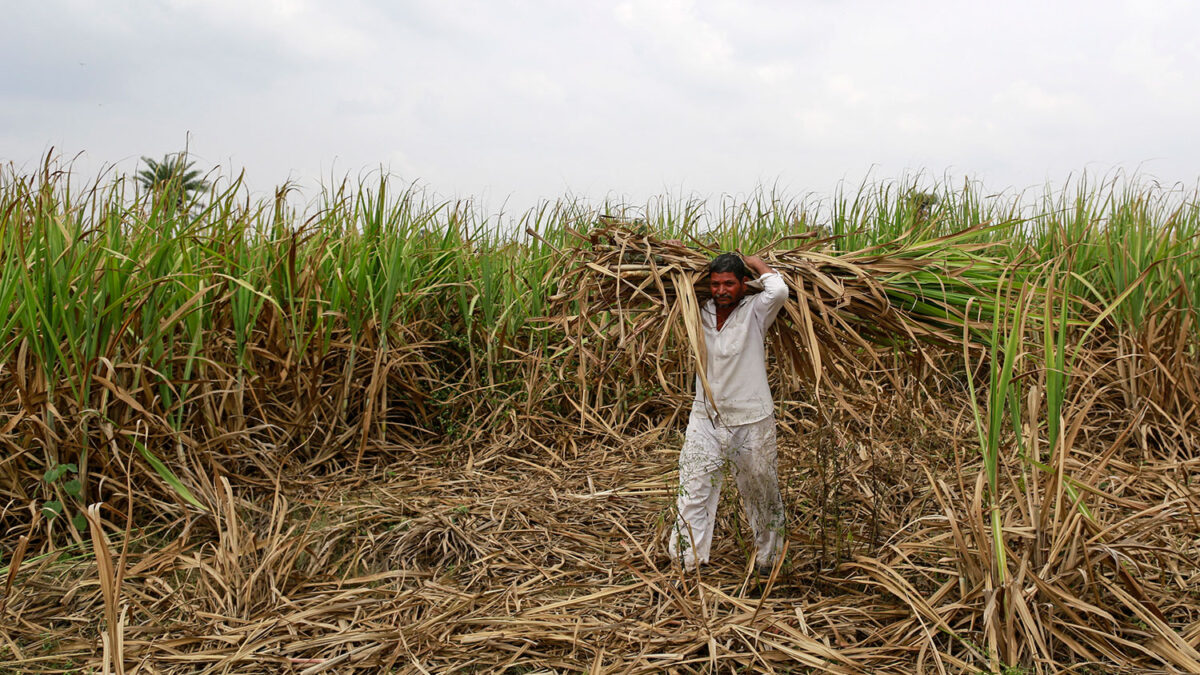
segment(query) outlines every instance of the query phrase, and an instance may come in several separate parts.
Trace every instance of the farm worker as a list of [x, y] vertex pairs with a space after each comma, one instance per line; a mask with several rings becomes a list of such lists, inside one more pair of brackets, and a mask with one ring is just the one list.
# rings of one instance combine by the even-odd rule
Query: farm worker
[[[707, 354], [706, 373], [713, 399], [710, 403], [697, 373], [696, 392], [679, 461], [678, 515], [669, 544], [670, 557], [690, 570], [709, 560], [718, 503], [726, 465], [731, 468], [756, 545], [756, 569], [759, 574], [769, 573], [781, 550], [785, 529], [785, 515], [778, 484], [774, 406], [767, 380], [764, 336], [789, 294], [783, 278], [757, 257], [725, 253], [712, 260], [709, 267], [712, 298], [702, 307], [701, 316]], [[763, 292], [747, 296], [749, 277], [747, 267], [757, 275]]]

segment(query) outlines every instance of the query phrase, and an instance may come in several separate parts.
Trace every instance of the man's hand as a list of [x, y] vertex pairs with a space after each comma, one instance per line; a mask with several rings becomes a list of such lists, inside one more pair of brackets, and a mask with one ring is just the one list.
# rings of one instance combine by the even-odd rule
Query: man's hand
[[756, 275], [760, 276], [774, 272], [759, 256], [743, 256], [743, 261]]

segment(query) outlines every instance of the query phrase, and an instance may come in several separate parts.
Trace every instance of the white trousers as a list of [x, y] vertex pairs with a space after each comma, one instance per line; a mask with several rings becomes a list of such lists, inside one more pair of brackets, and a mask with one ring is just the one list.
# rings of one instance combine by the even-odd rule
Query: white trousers
[[778, 486], [775, 420], [773, 416], [753, 423], [728, 427], [715, 425], [705, 416], [693, 414], [690, 418], [679, 460], [679, 490], [677, 502], [677, 520], [668, 545], [670, 556], [690, 569], [709, 560], [717, 509], [726, 466], [730, 465], [740, 494], [744, 512], [753, 532], [756, 548], [756, 565], [772, 564], [780, 551], [785, 533], [785, 514]]

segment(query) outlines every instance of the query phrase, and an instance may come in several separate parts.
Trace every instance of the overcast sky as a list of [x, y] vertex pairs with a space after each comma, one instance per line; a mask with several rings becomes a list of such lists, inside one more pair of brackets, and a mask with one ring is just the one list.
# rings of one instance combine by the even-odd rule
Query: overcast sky
[[1200, 3], [1178, 0], [1001, 3], [868, 1], [627, 0], [618, 2], [385, 0], [6, 0], [0, 33], [0, 160], [31, 169], [51, 146], [66, 158], [82, 153], [75, 170], [93, 175], [105, 164], [133, 172], [141, 155], [158, 157], [189, 145], [199, 168], [245, 169], [250, 187], [265, 193], [288, 178], [307, 184], [383, 168], [445, 196], [477, 196], [490, 210], [523, 208], [541, 197], [576, 196], [640, 201], [665, 191], [713, 197], [774, 183], [793, 194], [829, 194], [840, 180], [887, 179], [914, 172], [975, 177], [996, 191], [1060, 183], [1083, 170], [1099, 175], [1123, 168], [1166, 182], [1193, 185], [1200, 176]]

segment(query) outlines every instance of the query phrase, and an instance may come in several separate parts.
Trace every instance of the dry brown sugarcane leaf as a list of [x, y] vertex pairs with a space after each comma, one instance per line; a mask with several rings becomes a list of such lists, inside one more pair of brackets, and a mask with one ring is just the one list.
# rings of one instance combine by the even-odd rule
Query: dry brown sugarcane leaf
[[120, 587], [117, 586], [118, 573], [114, 566], [111, 550], [99, 513], [100, 504], [91, 504], [84, 513], [89, 524], [104, 603], [104, 613], [106, 625], [104, 644], [105, 670], [111, 665], [118, 675], [123, 675], [125, 657], [123, 625], [119, 617], [119, 607]]
[[684, 273], [677, 273], [672, 277], [676, 287], [680, 289], [677, 297], [681, 303], [680, 316], [683, 322], [697, 374], [700, 379], [703, 392], [709, 405], [714, 412], [716, 411], [715, 401], [707, 376], [707, 360], [706, 347], [701, 320], [700, 308], [697, 303], [691, 275]]
[[814, 381], [814, 390], [819, 391], [820, 387], [823, 369], [822, 369], [821, 346], [818, 340], [813, 325], [813, 320], [809, 305], [809, 299], [802, 280], [797, 280], [797, 305], [799, 309], [800, 322], [803, 332], [803, 336], [812, 365]]
[[1166, 661], [1191, 673], [1200, 673], [1200, 652], [1183, 640], [1178, 633], [1142, 604], [1118, 586], [1101, 575], [1097, 581], [1116, 596], [1129, 609], [1156, 632], [1161, 641], [1156, 645], [1158, 655], [1166, 657]]

